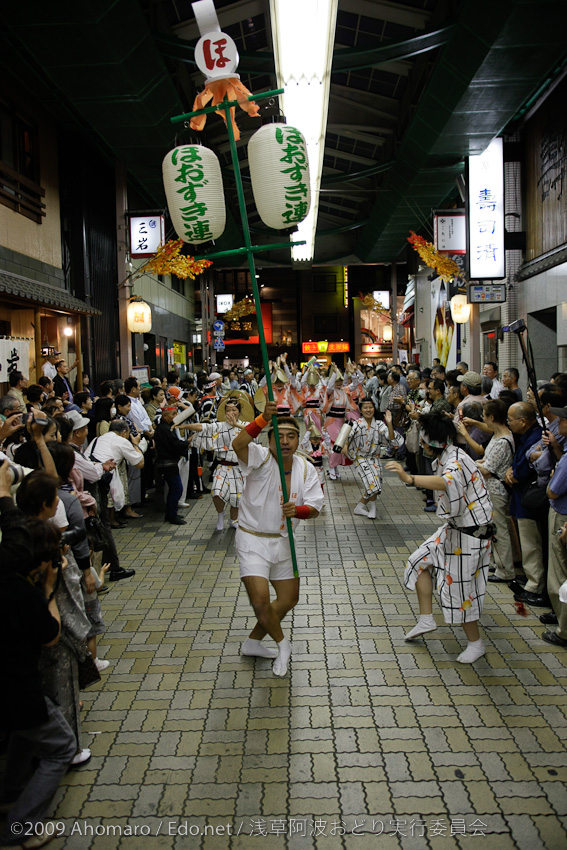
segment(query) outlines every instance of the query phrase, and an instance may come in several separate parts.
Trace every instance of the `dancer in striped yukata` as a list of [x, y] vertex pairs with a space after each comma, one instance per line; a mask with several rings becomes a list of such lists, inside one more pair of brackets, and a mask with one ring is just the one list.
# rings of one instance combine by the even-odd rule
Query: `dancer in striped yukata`
[[230, 528], [237, 529], [238, 507], [244, 484], [237, 457], [232, 448], [232, 441], [246, 425], [246, 422], [238, 422], [242, 402], [228, 398], [224, 404], [225, 408], [226, 421], [217, 421], [209, 423], [191, 423], [186, 426], [187, 430], [196, 432], [191, 442], [192, 447], [201, 450], [214, 452], [218, 462], [212, 481], [212, 496], [215, 508], [218, 514], [216, 530], [221, 532], [224, 527], [224, 513], [226, 505], [230, 505]]
[[398, 462], [391, 461], [386, 464], [386, 469], [397, 473], [404, 483], [437, 492], [437, 514], [443, 523], [408, 559], [404, 577], [405, 586], [417, 591], [420, 615], [417, 625], [406, 634], [405, 639], [412, 640], [437, 628], [432, 612], [433, 587], [436, 586], [445, 623], [462, 625], [469, 644], [456, 660], [462, 663], [472, 663], [486, 653], [478, 625], [483, 606], [493, 533], [491, 500], [484, 479], [476, 465], [463, 449], [455, 446], [456, 432], [453, 423], [442, 414], [429, 413], [420, 415], [421, 444], [425, 453], [435, 459], [433, 465], [434, 475], [409, 475]]
[[367, 397], [362, 399], [360, 406], [361, 418], [354, 422], [345, 447], [345, 451], [355, 464], [356, 471], [360, 477], [365, 491], [354, 510], [354, 514], [374, 519], [376, 515], [376, 500], [382, 489], [382, 471], [380, 461], [381, 448], [386, 447], [399, 447], [403, 445], [404, 440], [402, 435], [395, 432], [392, 425], [392, 417], [390, 411], [386, 411], [384, 422], [375, 419], [376, 409], [373, 400]]

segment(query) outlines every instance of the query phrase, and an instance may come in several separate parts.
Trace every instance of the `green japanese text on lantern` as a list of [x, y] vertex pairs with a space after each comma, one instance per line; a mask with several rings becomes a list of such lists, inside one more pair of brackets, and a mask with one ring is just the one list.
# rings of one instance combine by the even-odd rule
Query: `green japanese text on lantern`
[[174, 178], [175, 182], [185, 184], [177, 190], [177, 194], [181, 195], [188, 205], [179, 207], [180, 216], [184, 224], [184, 234], [187, 242], [201, 241], [213, 238], [207, 213], [208, 209], [207, 204], [202, 201], [197, 201], [197, 190], [202, 189], [208, 184], [208, 180], [204, 179], [204, 170], [202, 158], [198, 149], [194, 147], [177, 148], [172, 151], [172, 162], [178, 169], [177, 176]]
[[290, 167], [280, 169], [281, 173], [286, 175], [289, 182], [285, 187], [285, 204], [286, 210], [282, 212], [282, 218], [289, 224], [302, 221], [308, 213], [309, 207], [309, 187], [304, 181], [305, 174], [308, 173], [308, 164], [305, 140], [300, 132], [294, 127], [281, 126], [276, 129], [275, 137], [277, 142], [282, 148], [283, 155], [279, 160]]

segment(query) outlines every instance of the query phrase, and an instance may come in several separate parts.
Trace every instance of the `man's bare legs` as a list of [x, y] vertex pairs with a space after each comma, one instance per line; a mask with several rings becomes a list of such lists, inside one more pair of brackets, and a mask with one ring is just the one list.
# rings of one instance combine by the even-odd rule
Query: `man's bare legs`
[[281, 622], [285, 616], [297, 603], [299, 596], [299, 578], [288, 579], [271, 582], [276, 594], [276, 599], [271, 602], [268, 579], [258, 576], [245, 576], [242, 580], [246, 588], [250, 601], [257, 618], [257, 622], [243, 646], [243, 654], [259, 655], [263, 657], [274, 657], [274, 651], [261, 646], [261, 642], [266, 635], [270, 635], [278, 645], [278, 652], [273, 668], [275, 675], [282, 676], [287, 672], [287, 667], [291, 653], [291, 645], [288, 639], [284, 637], [281, 627]]

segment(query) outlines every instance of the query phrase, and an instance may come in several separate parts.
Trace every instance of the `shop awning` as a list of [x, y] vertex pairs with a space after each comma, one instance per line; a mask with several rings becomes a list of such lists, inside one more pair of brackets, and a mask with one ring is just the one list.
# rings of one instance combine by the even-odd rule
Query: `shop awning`
[[30, 306], [41, 306], [76, 314], [96, 316], [101, 315], [101, 311], [89, 305], [62, 289], [8, 272], [2, 271], [0, 275], [0, 300], [4, 295], [12, 302], [23, 302]]

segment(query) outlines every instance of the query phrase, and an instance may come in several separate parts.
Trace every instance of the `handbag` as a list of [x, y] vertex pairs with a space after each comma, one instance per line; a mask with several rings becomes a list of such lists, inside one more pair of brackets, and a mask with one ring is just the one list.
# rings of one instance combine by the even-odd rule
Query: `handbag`
[[420, 445], [420, 431], [418, 423], [416, 420], [412, 420], [411, 424], [406, 432], [405, 439], [407, 451], [412, 454], [416, 454], [419, 449]]
[[108, 542], [107, 537], [107, 532], [98, 516], [89, 516], [85, 518], [85, 524], [89, 541], [95, 552], [100, 551], [106, 548]]
[[520, 499], [522, 507], [528, 512], [537, 514], [545, 512], [549, 507], [549, 502], [547, 494], [547, 484], [538, 485], [537, 480], [531, 480], [523, 487]]
[[96, 666], [92, 656], [89, 652], [82, 661], [78, 661], [78, 679], [79, 689], [83, 690], [101, 680], [101, 676]]

